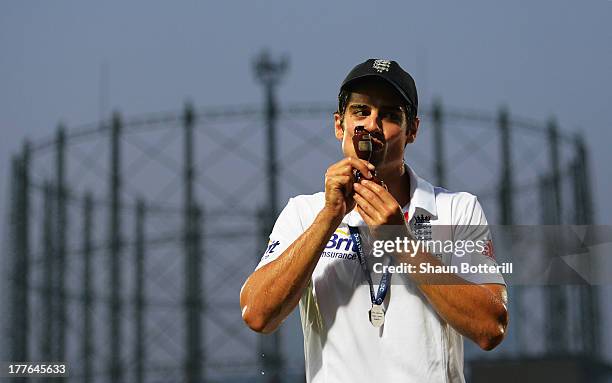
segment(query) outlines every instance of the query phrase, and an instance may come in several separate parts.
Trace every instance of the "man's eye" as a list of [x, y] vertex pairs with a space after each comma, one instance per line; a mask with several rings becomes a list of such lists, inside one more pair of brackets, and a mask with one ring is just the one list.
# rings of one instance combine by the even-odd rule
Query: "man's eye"
[[354, 114], [357, 116], [367, 116], [368, 114], [367, 110], [362, 109], [360, 110], [356, 110]]
[[399, 113], [395, 112], [388, 112], [385, 117], [386, 117], [394, 121], [400, 120], [401, 119], [401, 115]]

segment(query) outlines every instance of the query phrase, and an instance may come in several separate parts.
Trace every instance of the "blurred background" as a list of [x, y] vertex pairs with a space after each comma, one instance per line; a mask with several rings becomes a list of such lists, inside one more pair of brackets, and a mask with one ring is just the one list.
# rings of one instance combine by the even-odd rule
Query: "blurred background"
[[[331, 125], [339, 84], [351, 67], [368, 58], [394, 59], [414, 76], [419, 91], [421, 128], [417, 142], [406, 150], [406, 162], [432, 183], [477, 194], [492, 225], [610, 224], [612, 204], [606, 197], [612, 186], [610, 171], [612, 60], [612, 1], [600, 0], [591, 2], [557, 1], [491, 3], [485, 2], [313, 2], [306, 4], [183, 1], [179, 2], [0, 2], [0, 206], [2, 237], [0, 320], [3, 338], [0, 361], [68, 361], [73, 382], [304, 382], [303, 344], [298, 314], [294, 313], [274, 336], [258, 336], [241, 323], [238, 291], [266, 248], [270, 227], [290, 196], [322, 191], [324, 170], [342, 156]], [[493, 352], [483, 353], [466, 340], [466, 376], [470, 382], [610, 382], [612, 308], [608, 299], [609, 285], [579, 280], [573, 285], [546, 287], [520, 283], [511, 286], [511, 323], [506, 341]]]

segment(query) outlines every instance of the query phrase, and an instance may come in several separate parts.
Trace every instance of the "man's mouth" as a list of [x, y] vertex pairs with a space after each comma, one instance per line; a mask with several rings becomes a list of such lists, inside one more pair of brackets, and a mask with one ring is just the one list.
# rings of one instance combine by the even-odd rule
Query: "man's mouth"
[[373, 134], [371, 134], [371, 138], [372, 148], [373, 151], [379, 151], [384, 149], [385, 143], [384, 137], [381, 137], [377, 135]]

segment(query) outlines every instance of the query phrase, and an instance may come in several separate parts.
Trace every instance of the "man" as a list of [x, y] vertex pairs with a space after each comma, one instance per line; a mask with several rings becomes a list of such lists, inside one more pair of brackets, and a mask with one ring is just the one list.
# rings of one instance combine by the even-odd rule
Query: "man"
[[[341, 85], [338, 110], [335, 114], [335, 136], [341, 143], [345, 158], [329, 167], [325, 175], [325, 193], [292, 197], [280, 215], [270, 236], [270, 244], [256, 269], [242, 287], [240, 298], [243, 319], [252, 330], [264, 333], [273, 332], [299, 303], [305, 344], [306, 374], [308, 382], [463, 382], [463, 334], [485, 350], [490, 350], [502, 341], [508, 320], [505, 284], [499, 273], [439, 274], [432, 272], [373, 275], [367, 265], [374, 262], [364, 243], [396, 237], [415, 239], [415, 230], [427, 238], [428, 228], [448, 227], [437, 236], [456, 241], [472, 240], [488, 241], [486, 251], [469, 254], [469, 263], [495, 265], [486, 220], [477, 199], [468, 193], [454, 193], [431, 185], [419, 177], [403, 161], [405, 148], [414, 142], [419, 128], [417, 92], [412, 77], [394, 61], [370, 59], [354, 68]], [[462, 258], [456, 254], [433, 254], [422, 248], [414, 252], [398, 249], [389, 253], [395, 264], [411, 265], [413, 271], [424, 265], [458, 264]], [[362, 126], [371, 136], [372, 162], [357, 158], [353, 138], [357, 126]], [[384, 185], [373, 182], [374, 171]], [[389, 278], [397, 282], [389, 287]], [[356, 171], [362, 175], [357, 183]], [[374, 283], [378, 276], [378, 289]]]

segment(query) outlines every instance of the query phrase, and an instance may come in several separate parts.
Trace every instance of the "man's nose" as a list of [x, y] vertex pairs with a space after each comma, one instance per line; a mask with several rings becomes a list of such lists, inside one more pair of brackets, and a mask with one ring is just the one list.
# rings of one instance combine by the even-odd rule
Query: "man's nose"
[[377, 111], [371, 111], [371, 112], [365, 124], [364, 125], [365, 129], [370, 132], [374, 132], [379, 130], [382, 131], [382, 120], [379, 115]]

